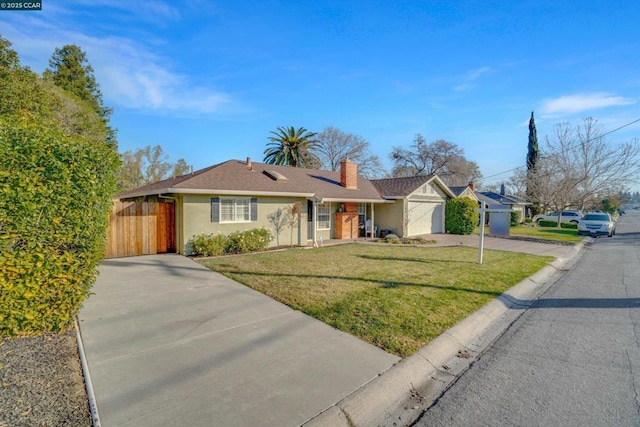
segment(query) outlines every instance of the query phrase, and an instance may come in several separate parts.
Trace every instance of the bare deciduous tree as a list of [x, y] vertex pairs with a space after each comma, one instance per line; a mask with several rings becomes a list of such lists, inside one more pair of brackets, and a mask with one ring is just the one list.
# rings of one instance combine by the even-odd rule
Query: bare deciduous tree
[[280, 234], [285, 226], [287, 225], [287, 217], [284, 209], [279, 208], [267, 216], [268, 221], [272, 225], [275, 232], [277, 245], [278, 247], [280, 246], [279, 239]]
[[345, 132], [337, 128], [329, 126], [316, 136], [317, 141], [311, 150], [321, 163], [321, 169], [336, 171], [340, 169], [340, 162], [346, 159], [350, 160], [358, 165], [358, 175], [371, 179], [380, 178], [386, 174], [378, 157], [370, 152], [369, 142], [364, 138], [358, 135]]
[[637, 139], [616, 145], [610, 145], [603, 137], [596, 119], [587, 118], [574, 127], [567, 123], [562, 123], [555, 126], [553, 138], [546, 137], [540, 161], [528, 178], [529, 186], [543, 207], [561, 211], [570, 207], [581, 209], [593, 207], [604, 197], [617, 192], [630, 183], [637, 181], [640, 171], [640, 146]]
[[401, 177], [436, 174], [448, 185], [465, 185], [470, 182], [478, 182], [482, 176], [478, 166], [475, 162], [469, 161], [465, 158], [463, 150], [455, 144], [441, 139], [428, 144], [422, 135], [417, 134], [410, 148], [394, 147], [390, 157], [395, 164], [392, 173], [393, 177]]
[[133, 151], [128, 151], [121, 154], [122, 164], [118, 176], [118, 181], [122, 192], [128, 190], [174, 176], [178, 176], [187, 173], [190, 168], [184, 159], [180, 159], [175, 163], [171, 163], [168, 156], [164, 152], [161, 146], [159, 145], [153, 147], [149, 146]]
[[300, 222], [300, 216], [302, 212], [302, 204], [299, 202], [297, 202], [287, 208], [285, 212], [286, 223], [290, 226], [290, 246], [293, 247], [293, 240], [294, 230]]

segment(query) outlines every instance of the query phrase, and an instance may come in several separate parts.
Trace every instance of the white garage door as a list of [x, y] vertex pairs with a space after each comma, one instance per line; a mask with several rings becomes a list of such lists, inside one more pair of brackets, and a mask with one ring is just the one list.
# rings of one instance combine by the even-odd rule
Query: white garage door
[[444, 204], [437, 202], [421, 202], [411, 201], [408, 203], [409, 213], [408, 235], [413, 236], [422, 234], [441, 233], [443, 232], [443, 218]]

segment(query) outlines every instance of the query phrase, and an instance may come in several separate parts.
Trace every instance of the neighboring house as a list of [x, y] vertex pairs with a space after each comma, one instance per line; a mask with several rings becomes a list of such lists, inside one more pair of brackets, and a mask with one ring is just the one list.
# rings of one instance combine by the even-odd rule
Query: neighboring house
[[402, 237], [445, 232], [445, 210], [446, 200], [455, 196], [447, 186], [435, 175], [421, 176], [372, 180], [372, 184], [383, 198], [394, 203], [375, 205], [375, 223], [379, 230], [384, 230]]
[[501, 187], [500, 193], [490, 192], [480, 192], [476, 191], [475, 193], [479, 201], [487, 204], [489, 208], [497, 208], [512, 209], [519, 213], [520, 222], [523, 222], [526, 217], [527, 209], [531, 204], [520, 198], [514, 195], [505, 194], [505, 189], [503, 185]]
[[475, 192], [475, 187], [472, 182], [465, 186], [453, 186], [449, 187], [452, 193], [458, 198], [468, 198], [476, 202], [480, 202]]
[[[150, 198], [173, 202], [175, 206], [175, 249], [178, 253], [191, 254], [189, 240], [196, 235], [203, 233], [223, 234], [263, 227], [275, 232], [269, 216], [280, 210], [284, 211], [295, 203], [301, 203], [302, 213], [292, 235], [290, 226], [283, 227], [279, 236], [280, 244], [314, 245], [323, 240], [355, 238], [364, 233], [364, 222], [369, 219], [376, 223], [377, 206], [387, 203], [370, 181], [357, 175], [357, 165], [349, 161], [342, 162], [340, 171], [328, 171], [255, 163], [248, 161], [231, 160], [185, 175], [150, 184], [118, 195], [119, 200], [146, 200]], [[276, 245], [276, 238], [271, 244]]]

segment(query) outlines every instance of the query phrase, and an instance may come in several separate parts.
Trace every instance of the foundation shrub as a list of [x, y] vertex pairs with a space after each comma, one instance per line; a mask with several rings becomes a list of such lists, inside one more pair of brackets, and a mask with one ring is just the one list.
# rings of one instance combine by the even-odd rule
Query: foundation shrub
[[190, 243], [194, 255], [209, 256], [217, 256], [225, 254], [233, 254], [253, 252], [266, 249], [273, 238], [271, 232], [265, 228], [257, 228], [249, 230], [236, 232], [226, 236], [221, 234], [215, 235], [202, 233], [191, 238]]
[[227, 253], [244, 253], [253, 252], [266, 249], [268, 245], [273, 239], [271, 232], [265, 228], [256, 228], [254, 229], [233, 233], [228, 236], [228, 240]]
[[225, 253], [227, 246], [227, 238], [222, 235], [216, 235], [203, 233], [195, 236], [191, 239], [191, 246], [194, 254], [205, 256], [218, 256]]

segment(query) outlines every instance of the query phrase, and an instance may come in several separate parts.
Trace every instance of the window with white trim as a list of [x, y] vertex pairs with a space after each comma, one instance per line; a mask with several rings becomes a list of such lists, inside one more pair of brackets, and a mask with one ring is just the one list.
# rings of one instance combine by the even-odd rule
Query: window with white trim
[[220, 222], [251, 222], [250, 211], [250, 198], [220, 198]]
[[317, 204], [317, 229], [330, 229], [331, 223], [331, 203], [323, 203]]
[[358, 218], [359, 224], [361, 224], [363, 228], [364, 227], [366, 219], [366, 205], [363, 203], [358, 203], [357, 207], [359, 219]]

